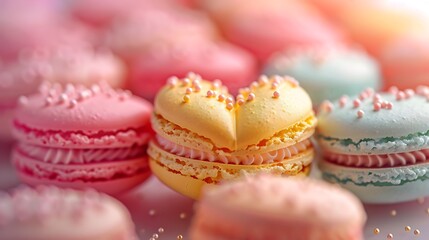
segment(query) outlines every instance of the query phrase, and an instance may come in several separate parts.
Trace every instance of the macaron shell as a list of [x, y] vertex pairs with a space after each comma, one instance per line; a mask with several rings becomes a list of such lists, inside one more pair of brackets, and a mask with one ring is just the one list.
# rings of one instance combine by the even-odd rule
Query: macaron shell
[[90, 131], [94, 132], [103, 131], [115, 131], [141, 127], [145, 125], [149, 122], [152, 108], [149, 103], [137, 97], [132, 96], [126, 97], [116, 92], [98, 93], [82, 101], [76, 100], [76, 105], [71, 107], [70, 102], [63, 103], [59, 103], [59, 93], [54, 99], [52, 105], [47, 105], [46, 100], [48, 96], [38, 95], [34, 95], [28, 98], [25, 104], [21, 104], [16, 113], [15, 120], [24, 125], [30, 128], [45, 131]]
[[134, 240], [136, 236], [133, 222], [126, 208], [118, 201], [106, 195], [95, 192], [83, 191], [77, 191], [70, 189], [61, 189], [50, 186], [37, 186], [35, 190], [25, 187], [14, 189], [13, 197], [4, 193], [2, 195], [0, 211], [2, 212], [2, 226], [0, 226], [0, 238], [10, 240], [21, 240], [25, 239], [42, 240], [55, 240], [59, 239], [74, 240], [92, 239], [95, 240], [112, 240], [125, 239]]
[[369, 87], [379, 89], [381, 82], [381, 75], [378, 64], [375, 60], [363, 52], [356, 49], [310, 49], [304, 49], [282, 53], [273, 57], [267, 64], [263, 72], [267, 75], [288, 75], [297, 79], [300, 83], [301, 87], [305, 89], [311, 97], [313, 103], [317, 106], [325, 100], [335, 100], [339, 98], [343, 95], [355, 95]]
[[[155, 114], [160, 114], [162, 117], [171, 122], [211, 140], [217, 147], [225, 147], [231, 149], [235, 149], [236, 143], [236, 138], [234, 125], [235, 119], [234, 111], [228, 110], [225, 103], [217, 100], [217, 98], [207, 98], [207, 91], [212, 90], [212, 85], [205, 81], [201, 83], [201, 90], [198, 92], [193, 92], [189, 95], [189, 102], [182, 101], [187, 88], [192, 88], [191, 84], [185, 85], [178, 83], [174, 87], [166, 86], [158, 92], [155, 102]], [[230, 96], [226, 93], [224, 93], [226, 97]], [[219, 94], [220, 89], [217, 90]]]
[[[393, 104], [393, 108], [389, 110], [385, 109], [378, 111], [374, 111], [373, 106], [372, 99], [365, 99], [358, 108], [354, 108], [351, 100], [342, 108], [335, 102], [333, 112], [321, 111], [318, 116], [319, 121], [318, 130], [321, 135], [331, 138], [346, 139], [350, 139], [356, 142], [363, 139], [377, 139], [390, 137], [395, 138], [405, 137], [410, 134], [425, 133], [429, 130], [428, 124], [429, 120], [429, 103], [426, 98], [418, 95], [397, 102], [395, 94], [380, 94], [383, 100], [387, 100]], [[364, 111], [365, 115], [361, 118], [358, 118], [356, 113], [359, 109]]]
[[149, 165], [152, 171], [161, 181], [174, 190], [186, 196], [196, 199], [200, 196], [201, 190], [204, 186], [217, 183], [222, 180], [227, 180], [234, 179], [242, 175], [255, 174], [263, 172], [291, 176], [306, 176], [309, 174], [311, 162], [314, 156], [314, 149], [310, 149], [282, 162], [278, 162], [269, 164], [255, 165], [242, 165], [226, 164], [196, 160], [191, 159], [178, 156], [165, 151], [152, 142], [148, 150], [149, 157]]
[[[57, 164], [44, 162], [33, 159], [18, 151], [14, 151], [12, 157], [12, 161], [16, 168], [20, 179], [25, 183], [34, 186], [41, 185], [53, 185], [65, 188], [84, 189], [89, 187], [108, 194], [117, 195], [133, 188], [141, 183], [150, 176], [150, 172], [147, 166], [147, 157], [138, 158], [88, 164]], [[28, 172], [31, 168], [32, 173]]]
[[405, 166], [390, 168], [353, 168], [341, 166], [322, 160], [319, 164], [324, 179], [330, 182], [335, 183], [351, 191], [365, 203], [394, 203], [407, 201], [423, 197], [429, 194], [427, 186], [429, 179], [428, 173], [429, 168], [429, 164], [425, 163], [409, 166]]
[[[245, 103], [236, 110], [237, 148], [242, 150], [250, 145], [256, 144], [265, 139], [270, 139], [275, 134], [295, 124], [304, 120], [313, 114], [311, 99], [305, 91], [301, 88], [285, 82], [280, 84], [276, 90], [272, 89], [271, 83], [266, 85], [257, 87], [252, 90], [255, 96], [254, 100]], [[274, 91], [278, 91], [279, 95], [278, 99], [273, 97]]]

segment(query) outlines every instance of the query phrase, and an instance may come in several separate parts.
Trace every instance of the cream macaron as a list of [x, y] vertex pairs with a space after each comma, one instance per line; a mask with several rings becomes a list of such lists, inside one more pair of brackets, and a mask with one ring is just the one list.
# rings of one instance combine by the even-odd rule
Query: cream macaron
[[157, 134], [156, 139], [151, 142], [148, 151], [150, 158], [150, 166], [154, 174], [169, 187], [189, 197], [198, 198], [202, 187], [208, 184], [215, 184], [222, 180], [234, 179], [240, 176], [263, 172], [285, 175], [308, 175], [314, 152], [310, 140], [315, 128], [316, 122], [310, 98], [293, 78], [275, 76], [271, 78], [263, 76], [247, 88], [242, 89], [235, 99], [230, 95], [220, 81], [209, 82], [201, 79], [199, 75], [191, 74], [182, 79], [171, 77], [167, 85], [161, 89], [155, 99], [155, 107], [152, 119], [152, 126]]

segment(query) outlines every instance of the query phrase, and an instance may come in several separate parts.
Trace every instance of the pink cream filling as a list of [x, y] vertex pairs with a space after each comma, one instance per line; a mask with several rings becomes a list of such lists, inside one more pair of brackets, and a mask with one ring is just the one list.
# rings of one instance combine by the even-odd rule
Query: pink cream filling
[[130, 159], [146, 155], [146, 146], [135, 146], [123, 148], [80, 149], [49, 148], [43, 147], [27, 144], [22, 143], [16, 146], [16, 150], [27, 156], [39, 161], [56, 164], [70, 164], [93, 163], [110, 161]]
[[260, 154], [241, 155], [239, 156], [224, 155], [213, 152], [208, 152], [191, 148], [174, 143], [158, 135], [156, 137], [159, 144], [163, 149], [171, 153], [179, 156], [193, 159], [198, 160], [202, 160], [212, 162], [219, 162], [227, 164], [255, 165], [279, 162], [296, 155], [308, 149], [311, 145], [311, 142], [308, 138], [291, 146], [284, 148]]
[[35, 177], [59, 181], [101, 181], [118, 179], [133, 176], [148, 171], [148, 164], [147, 157], [121, 161], [115, 161], [103, 163], [77, 164], [73, 165], [61, 165], [36, 161], [18, 152], [13, 155], [13, 162], [17, 169], [21, 172]]
[[422, 162], [426, 162], [429, 158], [429, 149], [424, 149], [416, 151], [401, 153], [384, 154], [374, 155], [350, 155], [338, 153], [329, 152], [325, 152], [324, 157], [329, 161], [340, 165], [354, 167], [365, 167], [369, 168], [380, 167], [394, 167], [399, 166], [410, 165]]
[[15, 136], [20, 140], [24, 142], [30, 142], [34, 144], [54, 147], [81, 148], [85, 146], [91, 145], [95, 147], [104, 148], [108, 147], [112, 148], [129, 147], [133, 145], [143, 145], [148, 143], [152, 135], [148, 127], [133, 128], [115, 131], [99, 131], [95, 132], [85, 131], [63, 131], [43, 130], [33, 129], [15, 120], [13, 132]]

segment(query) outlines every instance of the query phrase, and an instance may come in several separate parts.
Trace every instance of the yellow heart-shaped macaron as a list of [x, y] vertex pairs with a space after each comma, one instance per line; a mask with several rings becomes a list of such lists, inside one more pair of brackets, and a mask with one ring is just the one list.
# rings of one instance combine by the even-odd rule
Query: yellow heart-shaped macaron
[[[156, 138], [150, 146], [148, 152], [151, 157], [151, 167], [155, 174], [169, 186], [186, 195], [196, 198], [199, 194], [199, 190], [205, 183], [215, 183], [225, 179], [234, 178], [243, 174], [265, 171], [289, 175], [294, 175], [308, 172], [313, 154], [313, 150], [309, 138], [314, 132], [316, 122], [310, 98], [294, 79], [287, 77], [274, 76], [270, 78], [263, 76], [248, 87], [240, 90], [240, 94], [233, 98], [219, 81], [210, 82], [203, 80], [197, 74], [189, 74], [187, 78], [179, 79], [174, 77], [170, 79], [167, 85], [160, 90], [156, 97], [152, 125], [157, 134]], [[193, 187], [194, 183], [188, 182], [186, 189], [182, 189], [184, 179], [194, 179], [198, 180], [199, 187]]]

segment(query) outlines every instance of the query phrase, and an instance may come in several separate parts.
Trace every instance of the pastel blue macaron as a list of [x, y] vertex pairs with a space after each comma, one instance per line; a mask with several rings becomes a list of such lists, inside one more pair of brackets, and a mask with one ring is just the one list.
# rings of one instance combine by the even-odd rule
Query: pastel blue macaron
[[290, 50], [276, 54], [271, 58], [265, 66], [263, 72], [266, 75], [288, 75], [297, 79], [302, 87], [308, 92], [315, 106], [319, 105], [324, 100], [335, 100], [345, 94], [350, 95], [354, 95], [369, 87], [379, 89], [381, 85], [381, 81], [380, 70], [377, 62], [363, 51], [353, 48], [341, 48], [315, 48]]
[[321, 104], [318, 115], [318, 121], [317, 140], [322, 151], [323, 157], [319, 164], [324, 179], [330, 182], [336, 183], [353, 192], [364, 202], [371, 203], [390, 203], [406, 201], [429, 195], [429, 87], [420, 87], [415, 91], [411, 89], [400, 91], [395, 88], [390, 89], [389, 92], [377, 94], [371, 89], [367, 89], [357, 96], [351, 97], [344, 96], [334, 103], [326, 101]]

